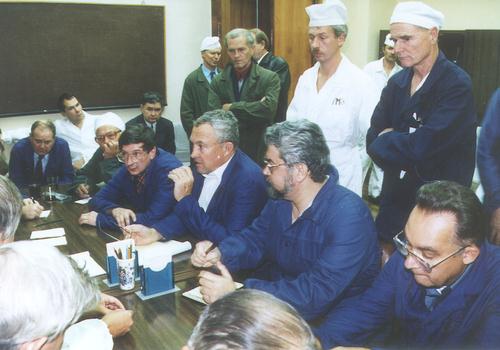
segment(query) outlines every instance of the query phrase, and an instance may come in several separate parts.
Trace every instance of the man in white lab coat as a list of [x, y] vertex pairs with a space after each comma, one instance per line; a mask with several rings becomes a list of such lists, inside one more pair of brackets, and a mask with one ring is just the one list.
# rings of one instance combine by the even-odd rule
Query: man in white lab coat
[[363, 174], [362, 165], [367, 159], [365, 148], [365, 137], [372, 113], [378, 101], [378, 95], [376, 87], [369, 77], [353, 64], [341, 53], [341, 49], [345, 42], [347, 34], [347, 9], [340, 0], [331, 0], [322, 4], [317, 4], [306, 7], [306, 11], [310, 18], [309, 29], [309, 41], [312, 54], [317, 62], [314, 66], [304, 72], [299, 79], [292, 101], [287, 112], [287, 120], [306, 118], [316, 123], [321, 127], [330, 150], [331, 161], [338, 170], [340, 176], [339, 183], [361, 196]]

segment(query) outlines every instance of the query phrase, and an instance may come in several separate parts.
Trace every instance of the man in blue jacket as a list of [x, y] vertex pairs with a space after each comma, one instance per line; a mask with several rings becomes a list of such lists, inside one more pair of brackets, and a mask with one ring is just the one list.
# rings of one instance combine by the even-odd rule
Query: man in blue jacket
[[[500, 248], [485, 241], [486, 229], [480, 201], [470, 189], [450, 181], [437, 181], [421, 187], [417, 195], [416, 204], [403, 231], [393, 239], [399, 252], [393, 255], [371, 287], [361, 296], [345, 303], [331, 313], [323, 324], [316, 332], [326, 350], [334, 346], [384, 346], [397, 348], [428, 349], [489, 349], [498, 348], [500, 343], [500, 269]], [[392, 332], [384, 339], [380, 339], [386, 327], [392, 325]]]
[[173, 183], [167, 177], [167, 173], [181, 165], [180, 161], [171, 154], [155, 146], [153, 129], [140, 125], [131, 125], [120, 135], [119, 142], [120, 153], [119, 158], [125, 163], [113, 177], [92, 199], [89, 203], [91, 212], [82, 214], [79, 220], [79, 224], [97, 225], [102, 228], [122, 228], [132, 223], [150, 225], [164, 217], [172, 211], [175, 201], [173, 194]]
[[248, 226], [259, 213], [267, 200], [266, 183], [259, 166], [237, 147], [239, 139], [238, 122], [233, 113], [222, 110], [215, 110], [206, 113], [195, 121], [190, 138], [192, 145], [192, 162], [195, 168], [183, 167], [174, 170], [167, 176], [175, 182], [174, 195], [178, 202], [170, 215], [150, 228], [139, 225], [132, 225], [127, 228], [137, 244], [146, 244], [164, 237], [170, 239], [182, 233], [189, 233], [197, 238], [218, 242]]
[[20, 190], [25, 189], [31, 184], [46, 185], [51, 177], [58, 184], [69, 184], [73, 182], [74, 175], [69, 147], [67, 142], [61, 138], [55, 137], [56, 131], [54, 124], [51, 121], [39, 120], [32, 124], [30, 136], [22, 139], [15, 144], [11, 152], [9, 167], [9, 178], [16, 184]]
[[498, 88], [491, 98], [486, 111], [479, 140], [477, 158], [478, 168], [485, 194], [485, 206], [490, 216], [491, 232], [490, 241], [498, 245], [500, 244], [500, 88]]
[[403, 227], [414, 204], [415, 195], [418, 188], [427, 182], [435, 180], [451, 180], [470, 187], [475, 165], [476, 115], [474, 108], [471, 80], [466, 72], [449, 60], [439, 51], [438, 42], [439, 28], [443, 25], [444, 17], [441, 13], [420, 2], [402, 2], [397, 5], [390, 20], [390, 29], [391, 37], [395, 42], [395, 50], [401, 66], [405, 68], [390, 79], [373, 114], [367, 136], [367, 152], [376, 164], [385, 171], [380, 200], [380, 210], [376, 220], [377, 230], [385, 252], [390, 255], [394, 249], [392, 239]]
[[229, 270], [234, 272], [243, 269], [254, 269], [252, 276], [244, 281], [245, 287], [266, 291], [294, 306], [306, 320], [316, 319], [326, 313], [343, 300], [359, 294], [369, 287], [379, 270], [380, 257], [373, 220], [368, 209], [359, 196], [338, 184], [338, 172], [330, 165], [329, 150], [322, 132], [318, 125], [305, 119], [292, 122], [287, 121], [268, 127], [264, 139], [266, 147], [264, 174], [274, 190], [276, 199], [269, 200], [261, 213], [248, 228], [220, 242], [217, 247], [211, 250], [213, 242], [203, 241], [198, 243], [190, 261], [196, 266], [210, 267], [214, 265], [221, 271], [221, 275], [205, 271], [200, 273], [201, 294], [209, 304], [235, 288]]

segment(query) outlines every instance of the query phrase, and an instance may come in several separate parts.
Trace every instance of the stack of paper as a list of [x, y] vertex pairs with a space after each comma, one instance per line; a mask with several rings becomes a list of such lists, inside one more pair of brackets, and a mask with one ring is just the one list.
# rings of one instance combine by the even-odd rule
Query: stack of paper
[[67, 240], [66, 240], [64, 228], [55, 228], [53, 229], [41, 230], [32, 232], [30, 239], [35, 239], [37, 243], [53, 246], [67, 245]]
[[[183, 293], [182, 295], [186, 297], [196, 301], [202, 303], [206, 305], [207, 303], [204, 301], [200, 291], [200, 286], [197, 287], [192, 289], [188, 291]], [[238, 282], [234, 282], [236, 290], [237, 289], [239, 289], [243, 287], [243, 284]]]
[[187, 241], [185, 242], [180, 242], [173, 240], [166, 242], [155, 242], [151, 244], [143, 246], [137, 246], [136, 248], [138, 252], [139, 264], [141, 266], [150, 268], [154, 271], [159, 271], [165, 268], [168, 263], [172, 261], [172, 256], [189, 250], [192, 248], [191, 243]]
[[90, 277], [94, 277], [100, 275], [106, 274], [106, 271], [91, 257], [89, 251], [84, 252], [78, 253], [70, 255], [70, 259], [71, 258], [77, 263], [78, 267], [82, 269], [89, 274]]

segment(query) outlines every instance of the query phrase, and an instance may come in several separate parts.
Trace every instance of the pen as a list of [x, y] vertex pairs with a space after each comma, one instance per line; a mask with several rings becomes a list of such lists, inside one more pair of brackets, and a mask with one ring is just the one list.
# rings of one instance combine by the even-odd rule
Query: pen
[[35, 200], [34, 197], [30, 197], [31, 200], [33, 204], [35, 204]]
[[51, 224], [60, 222], [64, 221], [62, 219], [58, 219], [56, 220], [50, 221], [41, 223], [36, 225], [34, 225], [34, 227], [38, 227]]
[[121, 260], [122, 258], [121, 249], [118, 249], [114, 248], [114, 251], [117, 258]]
[[206, 255], [210, 253], [210, 252], [216, 248], [217, 248], [217, 245], [215, 243], [211, 243], [211, 245], [206, 249], [205, 254]]

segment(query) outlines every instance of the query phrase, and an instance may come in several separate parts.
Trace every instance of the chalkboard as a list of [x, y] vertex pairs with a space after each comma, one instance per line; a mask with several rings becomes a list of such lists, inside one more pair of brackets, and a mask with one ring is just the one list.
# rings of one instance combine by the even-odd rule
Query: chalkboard
[[142, 93], [146, 91], [157, 91], [165, 95], [165, 39], [164, 6], [97, 5], [50, 3], [0, 3], [0, 116], [5, 116], [48, 113], [57, 111], [56, 98], [63, 92], [75, 93], [86, 110], [110, 108], [134, 107], [139, 104]]

